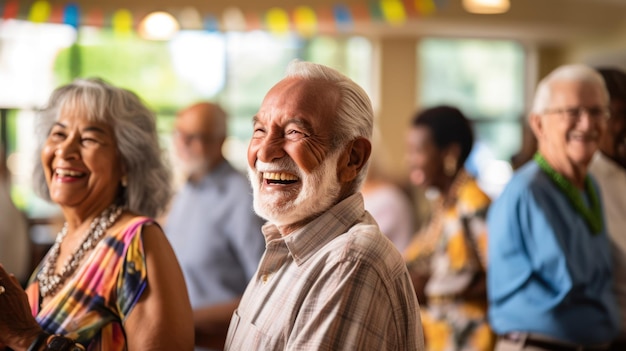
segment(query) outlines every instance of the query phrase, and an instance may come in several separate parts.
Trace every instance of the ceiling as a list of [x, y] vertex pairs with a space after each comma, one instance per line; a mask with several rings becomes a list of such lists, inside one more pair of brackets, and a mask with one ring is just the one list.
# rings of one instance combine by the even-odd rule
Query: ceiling
[[[460, 0], [435, 0], [440, 5], [434, 13], [427, 16], [411, 15], [406, 22], [400, 25], [390, 25], [381, 20], [369, 18], [359, 19], [355, 18], [349, 32], [378, 36], [429, 35], [459, 36], [504, 37], [536, 41], [565, 41], [576, 40], [582, 37], [600, 37], [613, 35], [617, 32], [626, 32], [626, 0], [510, 0], [511, 8], [506, 14], [496, 15], [477, 15], [467, 13], [463, 8]], [[364, 9], [367, 15], [373, 0], [128, 0], [74, 0], [85, 14], [94, 8], [109, 13], [122, 8], [128, 9], [137, 17], [155, 10], [166, 10], [175, 15], [188, 5], [198, 10], [201, 15], [211, 14], [219, 18], [225, 9], [235, 7], [247, 16], [262, 18], [269, 9], [278, 7], [290, 13], [298, 6], [309, 6], [318, 13], [331, 13], [333, 6], [341, 3], [351, 9]], [[321, 31], [332, 31], [337, 29], [331, 20], [320, 24]], [[49, 0], [53, 6], [66, 4], [70, 0]], [[414, 4], [415, 0], [404, 0], [405, 4]]]

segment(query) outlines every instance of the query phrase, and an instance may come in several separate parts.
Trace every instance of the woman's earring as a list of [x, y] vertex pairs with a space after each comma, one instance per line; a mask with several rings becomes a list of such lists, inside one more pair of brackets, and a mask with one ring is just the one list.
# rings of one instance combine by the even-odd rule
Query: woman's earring
[[125, 175], [123, 176], [122, 176], [121, 180], [121, 184], [123, 187], [127, 187], [128, 183], [128, 180], [126, 175]]
[[452, 176], [456, 173], [457, 169], [457, 160], [453, 157], [448, 157], [444, 159], [444, 171], [446, 175], [451, 177]]

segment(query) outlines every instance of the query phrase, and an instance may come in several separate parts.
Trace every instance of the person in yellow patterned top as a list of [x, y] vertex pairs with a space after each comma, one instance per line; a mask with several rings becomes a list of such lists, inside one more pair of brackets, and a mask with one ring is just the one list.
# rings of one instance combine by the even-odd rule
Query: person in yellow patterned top
[[431, 217], [415, 236], [404, 253], [420, 305], [426, 347], [427, 351], [484, 351], [493, 349], [495, 337], [487, 323], [486, 275], [485, 266], [487, 236], [485, 218], [490, 199], [478, 186], [476, 182], [463, 167], [473, 145], [473, 134], [469, 121], [456, 107], [438, 106], [418, 112], [413, 119], [407, 138], [410, 183], [423, 189], [432, 206]]

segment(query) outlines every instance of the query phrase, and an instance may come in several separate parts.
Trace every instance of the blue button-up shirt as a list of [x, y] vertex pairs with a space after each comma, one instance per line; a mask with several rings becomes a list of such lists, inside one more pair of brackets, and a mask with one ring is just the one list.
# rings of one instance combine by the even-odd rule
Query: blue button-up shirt
[[612, 264], [609, 243], [605, 229], [597, 235], [592, 235], [585, 221], [576, 211], [568, 199], [533, 160], [516, 173], [499, 198], [492, 205], [488, 215], [489, 244], [488, 249], [488, 289], [490, 306], [489, 317], [493, 329], [500, 335], [514, 331], [539, 333], [562, 340], [586, 345], [610, 342], [616, 335], [619, 325], [618, 309], [612, 290]]

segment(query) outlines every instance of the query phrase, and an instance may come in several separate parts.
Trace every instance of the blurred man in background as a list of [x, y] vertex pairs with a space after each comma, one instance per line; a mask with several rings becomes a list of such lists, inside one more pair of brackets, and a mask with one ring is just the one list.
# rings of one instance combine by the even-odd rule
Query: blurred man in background
[[609, 114], [609, 97], [602, 77], [595, 70], [583, 65], [566, 65], [556, 69], [540, 82], [537, 89], [529, 122], [538, 142], [538, 153], [517, 171], [500, 196], [492, 205], [488, 214], [488, 271], [489, 318], [492, 328], [500, 336], [495, 351], [524, 350], [606, 350], [617, 335], [619, 327], [619, 313], [613, 290], [613, 265], [598, 186], [588, 174], [588, 169], [601, 141]]
[[193, 309], [197, 345], [219, 349], [223, 347], [230, 318], [248, 282], [254, 273], [264, 249], [264, 242], [261, 230], [262, 220], [254, 214], [250, 184], [223, 156], [222, 148], [227, 132], [227, 115], [217, 104], [202, 102], [191, 106], [179, 112], [175, 121], [174, 144], [178, 159], [177, 166], [188, 179], [173, 200], [172, 207], [166, 220], [165, 231], [174, 249], [183, 270]]

